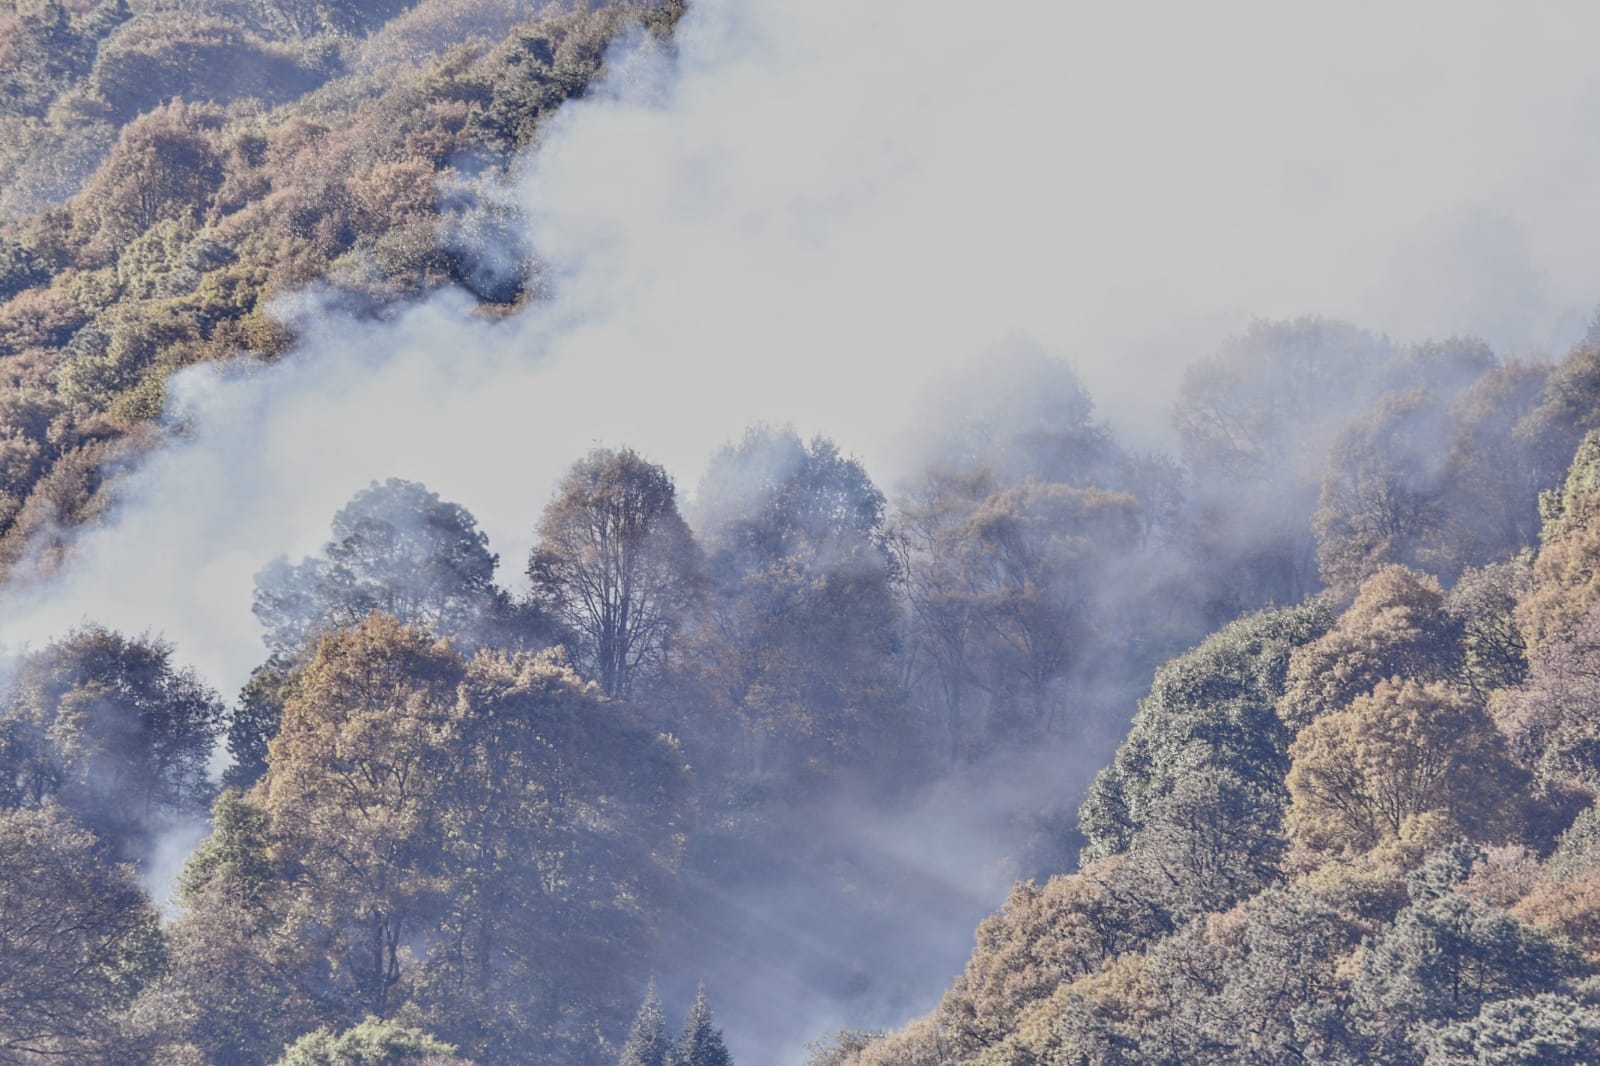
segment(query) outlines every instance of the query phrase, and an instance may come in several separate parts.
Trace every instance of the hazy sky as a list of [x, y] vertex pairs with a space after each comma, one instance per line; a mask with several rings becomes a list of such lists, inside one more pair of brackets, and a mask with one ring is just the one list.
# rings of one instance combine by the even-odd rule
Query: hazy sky
[[415, 478], [477, 513], [502, 556], [503, 580], [518, 587], [532, 526], [558, 472], [594, 443], [633, 444], [693, 487], [710, 451], [758, 418], [830, 434], [888, 484], [908, 461], [895, 444], [928, 410], [922, 395], [949, 368], [1007, 338], [1026, 337], [1075, 364], [1118, 429], [1141, 443], [1161, 442], [1178, 370], [1255, 316], [1340, 315], [1404, 339], [1477, 332], [1506, 354], [1558, 353], [1579, 333], [1597, 294], [1594, 41], [1600, 38], [1600, 9], [1585, 4], [1083, 4], [925, 0], [699, 0], [681, 25], [678, 59], [623, 50], [607, 89], [562, 113], [512, 192], [530, 213], [533, 243], [555, 270], [555, 301], [490, 327], [448, 295], [382, 328], [325, 319], [296, 356], [253, 374], [190, 370], [172, 391], [186, 433], [134, 474], [108, 524], [86, 536], [65, 583], [4, 607], [0, 643], [42, 642], [85, 616], [132, 631], [161, 631], [211, 680], [231, 692], [262, 654], [249, 606], [252, 574], [275, 555], [314, 550], [342, 502], [373, 478]]

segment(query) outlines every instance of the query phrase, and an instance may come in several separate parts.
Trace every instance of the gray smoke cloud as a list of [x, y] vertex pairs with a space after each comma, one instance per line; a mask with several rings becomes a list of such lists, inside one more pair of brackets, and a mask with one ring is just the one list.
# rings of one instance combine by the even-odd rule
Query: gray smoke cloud
[[7, 604], [0, 641], [37, 643], [86, 615], [126, 629], [158, 628], [224, 690], [235, 687], [259, 655], [249, 579], [268, 558], [314, 550], [339, 504], [375, 477], [415, 478], [477, 513], [510, 572], [520, 568], [534, 518], [559, 470], [594, 441], [634, 444], [693, 485], [708, 453], [755, 419], [833, 435], [888, 483], [909, 461], [897, 443], [917, 423], [924, 384], [999, 340], [1019, 334], [1072, 363], [1122, 432], [1159, 440], [1177, 369], [1256, 315], [1328, 313], [1411, 337], [1475, 329], [1509, 354], [1553, 350], [1578, 333], [1599, 284], [1583, 234], [1592, 232], [1595, 101], [1582, 44], [1600, 14], [1576, 4], [1514, 12], [1494, 4], [1348, 5], [1312, 13], [1264, 3], [1156, 10], [1002, 0], [990, 5], [702, 0], [682, 23], [676, 60], [636, 41], [620, 50], [603, 91], [564, 110], [510, 193], [533, 223], [529, 241], [550, 266], [555, 299], [499, 325], [479, 320], [452, 294], [379, 326], [314, 313], [303, 350], [268, 370], [196, 368], [175, 382], [169, 417], [183, 432], [126, 480], [120, 508], [81, 541], [77, 562], [57, 585]]
[[[250, 607], [253, 575], [272, 558], [314, 552], [340, 504], [375, 478], [416, 479], [477, 514], [515, 588], [537, 516], [561, 470], [594, 443], [631, 444], [693, 486], [710, 453], [755, 420], [831, 435], [888, 486], [913, 466], [930, 386], [998, 342], [1018, 336], [1075, 365], [1106, 416], [1133, 445], [1161, 444], [1179, 370], [1256, 316], [1341, 315], [1404, 340], [1475, 330], [1508, 356], [1557, 351], [1579, 334], [1600, 286], [1589, 240], [1597, 217], [1596, 89], [1589, 72], [1600, 10], [1573, 2], [1517, 8], [1492, 3], [1127, 5], [907, 0], [697, 0], [668, 55], [639, 37], [618, 48], [603, 88], [559, 114], [506, 193], [522, 210], [553, 297], [503, 322], [486, 321], [461, 294], [444, 294], [385, 323], [350, 321], [311, 293], [282, 312], [304, 324], [305, 344], [276, 365], [191, 368], [170, 389], [171, 442], [126, 474], [113, 512], [80, 537], [71, 567], [48, 587], [12, 591], [0, 610], [0, 646], [39, 645], [86, 617], [130, 632], [159, 631], [222, 692], [233, 692], [264, 653]], [[941, 957], [961, 959], [971, 926], [947, 929]], [[1004, 859], [995, 856], [981, 876], [987, 894]]]

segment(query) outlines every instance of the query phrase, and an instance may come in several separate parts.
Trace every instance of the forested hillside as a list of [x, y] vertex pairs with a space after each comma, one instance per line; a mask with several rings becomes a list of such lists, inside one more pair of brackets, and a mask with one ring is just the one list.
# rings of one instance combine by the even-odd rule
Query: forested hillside
[[[1186, 367], [1144, 432], [1112, 427], [1065, 356], [1018, 337], [989, 348], [921, 410], [922, 437], [896, 471], [869, 469], [854, 441], [757, 417], [695, 470], [670, 469], [640, 441], [579, 434], [519, 521], [532, 548], [502, 559], [479, 518], [431, 473], [386, 467], [331, 514], [317, 550], [229, 557], [256, 575], [238, 601], [260, 625], [247, 683], [227, 692], [151, 620], [118, 629], [93, 615], [0, 653], [0, 1062], [200, 1066], [780, 1066], [1063, 1066], [1092, 1063], [1586, 1063], [1600, 1060], [1600, 737], [1593, 723], [1600, 622], [1600, 329], [1550, 361], [1460, 335], [1413, 341], [1331, 317], [1261, 318], [1174, 357]], [[168, 400], [175, 374], [204, 362], [270, 380], [321, 322], [345, 341], [444, 306], [460, 325], [604, 316], [559, 305], [566, 265], [543, 262], [534, 202], [508, 194], [571, 101], [605, 96], [628, 55], [675, 56], [693, 5], [514, 0], [0, 0], [0, 577], [48, 599], [169, 447], [207, 441]], [[753, 16], [703, 25], [698, 47], [736, 41], [753, 68], [783, 67]], [[601, 396], [529, 389], [519, 417], [594, 414], [635, 383]], [[228, 548], [228, 516], [173, 493], [152, 506]], [[807, 200], [737, 215], [740, 233], [805, 233]], [[181, 560], [172, 604], [235, 594], [203, 560]], [[935, 1007], [953, 941], [1001, 901], [995, 882], [1016, 884]], [[527, 456], [474, 454], [505, 500], [524, 500]], [[771, 165], [807, 179], [805, 110], [759, 115], [802, 146]], [[683, 181], [716, 200], [738, 185], [696, 148]], [[814, 312], [786, 262], [801, 303], [754, 312], [774, 339]], [[723, 294], [680, 291], [669, 302], [738, 318]], [[359, 344], [314, 353], [378, 375]], [[443, 332], [439, 360], [492, 359]], [[622, 328], [643, 365], [673, 352]], [[357, 452], [358, 423], [316, 447]], [[676, 102], [652, 82], [643, 107], [666, 114]], [[620, 121], [627, 145], [672, 150]], [[674, 388], [715, 390], [686, 366]], [[274, 402], [322, 402], [288, 388]]]
[[272, 360], [294, 344], [294, 330], [267, 307], [316, 283], [356, 315], [376, 315], [446, 284], [466, 288], [492, 313], [537, 293], [538, 271], [495, 189], [519, 151], [536, 141], [540, 122], [595, 77], [609, 41], [642, 26], [666, 34], [678, 9], [672, 5], [488, 2], [278, 3], [10, 0], [0, 13], [0, 340], [5, 366], [0, 458], [0, 567], [54, 565], [61, 549], [54, 530], [90, 519], [104, 508], [107, 470], [154, 443], [147, 424], [160, 412], [168, 375], [195, 362], [248, 356]]
[[1096, 778], [1079, 815], [1085, 842], [1078, 871], [1018, 885], [1002, 910], [981, 925], [972, 959], [932, 1014], [890, 1035], [845, 1033], [816, 1051], [813, 1064], [1348, 1063], [1588, 1063], [1600, 1056], [1600, 945], [1594, 934], [1597, 837], [1593, 672], [1597, 619], [1595, 538], [1600, 525], [1600, 432], [1588, 429], [1562, 478], [1551, 479], [1557, 458], [1594, 419], [1594, 349], [1578, 347], [1555, 370], [1492, 366], [1451, 386], [1394, 391], [1334, 435], [1312, 524], [1324, 590], [1293, 604], [1245, 614], [1160, 668], [1112, 762]]

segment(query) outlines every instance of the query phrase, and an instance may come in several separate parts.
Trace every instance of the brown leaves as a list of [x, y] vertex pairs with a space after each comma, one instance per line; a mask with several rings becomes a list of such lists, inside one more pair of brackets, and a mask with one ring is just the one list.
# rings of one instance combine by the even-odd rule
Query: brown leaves
[[1492, 840], [1514, 828], [1506, 812], [1528, 776], [1508, 760], [1503, 738], [1472, 696], [1445, 684], [1395, 680], [1380, 683], [1372, 692], [1304, 728], [1291, 748], [1289, 827], [1295, 844], [1312, 851], [1356, 855], [1385, 841], [1403, 839], [1424, 815], [1441, 814], [1455, 831], [1471, 839]]
[[1293, 653], [1278, 713], [1286, 723], [1297, 728], [1346, 705], [1390, 677], [1441, 680], [1455, 676], [1461, 652], [1454, 634], [1454, 623], [1444, 610], [1444, 593], [1435, 579], [1397, 565], [1383, 568], [1363, 583], [1354, 602], [1328, 633]]

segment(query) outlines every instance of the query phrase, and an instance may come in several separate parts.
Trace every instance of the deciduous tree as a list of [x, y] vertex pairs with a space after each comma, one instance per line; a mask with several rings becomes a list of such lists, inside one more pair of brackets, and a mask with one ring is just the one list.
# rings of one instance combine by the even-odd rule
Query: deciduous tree
[[1332, 587], [1353, 589], [1386, 564], [1397, 564], [1428, 569], [1445, 569], [1447, 532], [1442, 504], [1448, 439], [1444, 409], [1436, 398], [1420, 391], [1386, 397], [1370, 414], [1350, 424], [1333, 440], [1314, 523], [1318, 542], [1318, 562], [1323, 579]]
[[608, 702], [553, 654], [508, 656], [484, 652], [471, 662], [458, 693], [457, 728], [438, 812], [445, 835], [442, 859], [447, 898], [437, 925], [438, 946], [418, 968], [412, 1011], [429, 1028], [486, 1061], [513, 1062], [535, 1053], [551, 1061], [594, 1062], [596, 1032], [612, 1032], [626, 1021], [634, 977], [648, 965], [661, 910], [682, 857], [688, 805], [686, 766], [676, 742], [639, 723], [628, 703]]
[[1530, 677], [1525, 684], [1506, 693], [1496, 704], [1496, 714], [1519, 756], [1549, 780], [1572, 783], [1589, 791], [1600, 785], [1600, 724], [1595, 721], [1593, 709], [1600, 698], [1600, 604], [1595, 605], [1573, 626], [1546, 640], [1533, 657]]
[[125, 858], [134, 858], [164, 817], [203, 811], [211, 795], [207, 764], [223, 723], [224, 709], [218, 697], [190, 671], [173, 666], [171, 645], [149, 638], [132, 639], [91, 624], [25, 658], [5, 692], [0, 707], [0, 806], [35, 807], [52, 800], [68, 808]]
[[256, 577], [255, 614], [264, 626], [267, 646], [280, 655], [295, 655], [326, 630], [354, 625], [373, 612], [384, 612], [403, 624], [426, 627], [442, 636], [480, 638], [496, 617], [505, 599], [492, 582], [497, 557], [488, 550], [487, 538], [465, 507], [444, 501], [417, 482], [391, 479], [358, 492], [333, 518], [331, 540], [320, 555], [293, 565], [281, 558]]
[[1446, 477], [1447, 490], [1441, 501], [1450, 535], [1449, 552], [1457, 566], [1484, 566], [1537, 546], [1539, 529], [1538, 500], [1540, 492], [1557, 486], [1565, 469], [1552, 470], [1527, 435], [1518, 432], [1519, 423], [1535, 408], [1543, 394], [1551, 368], [1541, 365], [1513, 364], [1489, 371], [1451, 403], [1449, 414], [1451, 436]]
[[1108, 573], [1119, 571], [1139, 537], [1139, 504], [1131, 494], [1030, 480], [1011, 488], [999, 488], [992, 476], [982, 472], [964, 477], [932, 476], [917, 499], [901, 509], [907, 595], [914, 614], [914, 638], [932, 668], [930, 677], [943, 710], [951, 758], [994, 744], [1000, 735], [1038, 735], [1055, 729], [1075, 668], [1089, 667], [1095, 648], [1118, 642], [1117, 615], [1106, 599]]
[[160, 970], [161, 938], [155, 911], [139, 887], [130, 867], [109, 864], [93, 835], [76, 824], [60, 807], [0, 812], [0, 1006], [0, 1060], [21, 1063], [41, 1061], [108, 1061], [118, 1043], [117, 1020], [143, 984]]
[[1292, 729], [1301, 729], [1321, 716], [1344, 707], [1385, 680], [1395, 677], [1425, 681], [1453, 680], [1460, 674], [1462, 652], [1456, 623], [1446, 611], [1444, 593], [1436, 579], [1397, 565], [1381, 569], [1362, 584], [1353, 602], [1327, 633], [1293, 652], [1278, 709], [1280, 716]]
[[328, 1029], [320, 1029], [303, 1037], [287, 1048], [274, 1066], [471, 1066], [470, 1061], [454, 1057], [455, 1048], [423, 1031], [370, 1016], [361, 1023], [336, 1035]]
[[668, 659], [683, 613], [699, 594], [700, 553], [677, 507], [675, 488], [667, 472], [630, 450], [597, 449], [573, 466], [560, 483], [538, 526], [539, 541], [530, 557], [528, 570], [535, 602], [576, 635], [575, 661], [612, 697], [626, 696], [638, 679], [660, 669]]
[[1491, 840], [1514, 829], [1515, 800], [1527, 777], [1507, 756], [1503, 739], [1482, 707], [1469, 694], [1440, 682], [1384, 681], [1345, 709], [1319, 719], [1302, 730], [1290, 750], [1288, 823], [1295, 843], [1317, 851], [1356, 854], [1403, 835], [1412, 819], [1435, 811], [1470, 839]]
[[465, 667], [444, 643], [383, 615], [374, 615], [358, 626], [326, 636], [305, 669], [298, 690], [285, 706], [282, 725], [270, 748], [264, 801], [285, 858], [299, 871], [298, 907], [327, 932], [336, 988], [355, 1011], [386, 1015], [402, 974], [402, 947], [436, 919], [444, 905], [444, 801], [451, 784], [451, 741], [462, 729], [455, 698]]
[[708, 553], [709, 595], [687, 638], [691, 675], [719, 716], [736, 724], [736, 757], [725, 769], [762, 774], [818, 776], [852, 764], [882, 763], [905, 744], [899, 674], [898, 609], [894, 596], [897, 568], [883, 525], [884, 499], [861, 466], [822, 437], [805, 444], [791, 430], [756, 429], [715, 457], [696, 496], [696, 521]]
[[84, 216], [84, 224], [94, 226], [84, 237], [94, 253], [110, 258], [120, 246], [164, 218], [200, 219], [210, 196], [222, 184], [223, 166], [214, 144], [214, 133], [223, 120], [220, 108], [178, 101], [154, 109], [124, 127], [113, 151], [88, 185], [90, 209]]
[[1258, 322], [1211, 357], [1193, 364], [1185, 374], [1174, 413], [1183, 459], [1193, 478], [1197, 525], [1195, 549], [1210, 569], [1226, 572], [1231, 614], [1273, 603], [1297, 603], [1316, 588], [1315, 547], [1310, 528], [1329, 445], [1345, 423], [1385, 390], [1383, 371], [1398, 355], [1389, 341], [1341, 322], [1309, 318], [1285, 322]]
[[283, 726], [269, 748], [268, 773], [256, 790], [267, 813], [277, 878], [294, 889], [275, 898], [278, 931], [260, 943], [269, 953], [281, 939], [323, 961], [293, 979], [296, 988], [319, 988], [320, 1021], [348, 1026], [367, 1012], [414, 1021], [485, 1061], [595, 1062], [597, 1036], [624, 1022], [630, 975], [643, 967], [668, 876], [681, 857], [687, 778], [677, 745], [634, 720], [629, 704], [608, 701], [553, 655], [483, 653], [466, 663], [446, 643], [380, 614], [324, 637], [284, 707]]

